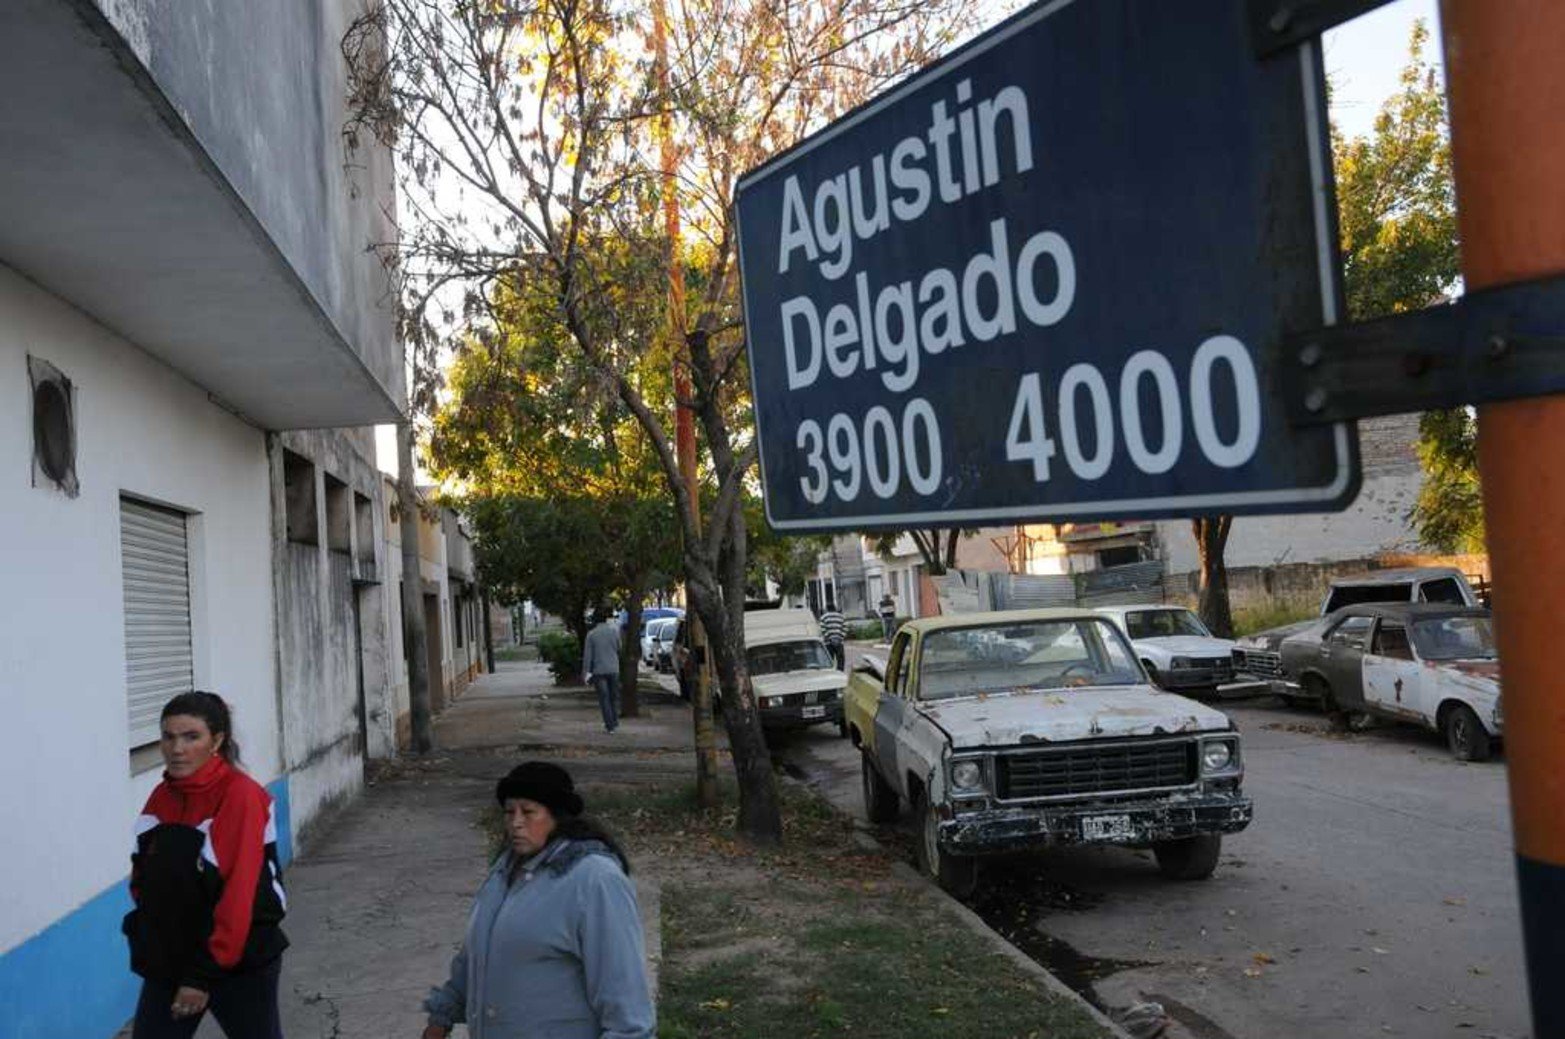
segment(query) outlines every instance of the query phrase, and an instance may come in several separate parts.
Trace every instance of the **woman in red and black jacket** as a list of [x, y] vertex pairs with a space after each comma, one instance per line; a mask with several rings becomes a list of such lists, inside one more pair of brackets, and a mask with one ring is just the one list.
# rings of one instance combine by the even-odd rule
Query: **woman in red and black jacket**
[[279, 925], [287, 906], [277, 856], [272, 800], [263, 787], [241, 770], [228, 705], [214, 693], [194, 692], [175, 696], [161, 714], [161, 749], [166, 767], [163, 781], [154, 789], [136, 825], [136, 843], [132, 857], [131, 892], [135, 906], [122, 927], [129, 941], [132, 969], [143, 978], [133, 1039], [189, 1039], [209, 1008], [229, 1039], [282, 1039], [277, 997], [281, 955], [288, 943]]

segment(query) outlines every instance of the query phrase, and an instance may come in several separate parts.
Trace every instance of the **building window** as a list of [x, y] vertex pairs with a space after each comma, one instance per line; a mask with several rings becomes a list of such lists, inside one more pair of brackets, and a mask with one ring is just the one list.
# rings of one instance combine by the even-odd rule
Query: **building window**
[[316, 494], [315, 467], [309, 460], [293, 452], [284, 450], [284, 485], [287, 540], [300, 544], [319, 545]]
[[76, 471], [76, 431], [74, 417], [74, 392], [71, 381], [50, 363], [34, 357], [28, 357], [28, 365], [32, 394], [33, 448], [33, 487], [51, 486], [73, 498], [80, 492]]
[[1100, 550], [1097, 554], [1099, 567], [1104, 569], [1118, 566], [1138, 563], [1142, 561], [1141, 552], [1139, 546], [1125, 546]]
[[122, 497], [120, 507], [129, 738], [130, 749], [158, 741], [160, 734], [160, 712], [169, 698], [194, 689], [189, 576], [189, 546], [186, 514]]
[[372, 501], [369, 497], [355, 492], [353, 496], [357, 545], [357, 557], [360, 563], [374, 564], [376, 560], [376, 549], [374, 529]]
[[350, 510], [350, 494], [346, 484], [329, 473], [324, 473], [326, 513], [327, 544], [330, 551], [347, 554], [351, 551], [352, 537], [352, 514]]

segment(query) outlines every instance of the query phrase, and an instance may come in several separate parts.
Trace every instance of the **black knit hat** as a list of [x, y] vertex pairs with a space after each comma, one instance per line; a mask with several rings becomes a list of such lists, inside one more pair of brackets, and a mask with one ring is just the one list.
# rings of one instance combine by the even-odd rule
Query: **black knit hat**
[[566, 770], [554, 764], [540, 761], [529, 761], [515, 767], [496, 784], [496, 799], [503, 805], [509, 799], [517, 798], [534, 801], [545, 806], [556, 816], [578, 816], [584, 811], [584, 799], [575, 791], [572, 779]]

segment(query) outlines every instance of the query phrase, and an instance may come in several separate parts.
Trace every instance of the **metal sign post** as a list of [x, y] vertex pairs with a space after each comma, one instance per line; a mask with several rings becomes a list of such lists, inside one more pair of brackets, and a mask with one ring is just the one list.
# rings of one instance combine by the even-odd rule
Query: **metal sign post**
[[1023, 12], [740, 180], [737, 201], [747, 334], [768, 522], [795, 532], [1004, 522], [1337, 509], [1351, 501], [1359, 481], [1352, 425], [1288, 426], [1284, 388], [1268, 363], [1285, 335], [1336, 323], [1340, 294], [1318, 41], [1256, 56], [1252, 6], [1244, 0], [1052, 0]]
[[[1565, 973], [1565, 687], [1561, 678], [1558, 625], [1565, 569], [1565, 395], [1483, 405], [1479, 413], [1480, 464], [1494, 592], [1495, 623], [1503, 672], [1506, 753], [1534, 1031], [1539, 1038], [1565, 1035], [1565, 999], [1558, 986]], [[1565, 5], [1553, 0], [1443, 0], [1442, 17], [1464, 279], [1476, 290], [1565, 273], [1565, 68], [1559, 45], [1565, 38]], [[1565, 344], [1565, 322], [1553, 323], [1554, 343]]]

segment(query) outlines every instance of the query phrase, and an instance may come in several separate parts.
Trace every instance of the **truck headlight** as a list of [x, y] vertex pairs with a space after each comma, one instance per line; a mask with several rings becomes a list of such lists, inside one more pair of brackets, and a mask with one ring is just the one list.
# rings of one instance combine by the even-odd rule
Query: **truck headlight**
[[1185, 669], [1191, 667], [1191, 659], [1187, 657], [1175, 657], [1170, 660], [1170, 669]]
[[1492, 712], [1492, 721], [1496, 730], [1503, 728], [1503, 700], [1497, 699]]
[[1204, 773], [1216, 773], [1225, 770], [1232, 764], [1235, 754], [1235, 749], [1231, 741], [1210, 741], [1203, 744], [1202, 749], [1202, 768]]
[[953, 788], [957, 791], [969, 792], [982, 788], [982, 769], [979, 763], [974, 761], [961, 761], [954, 763], [951, 767], [951, 779]]

